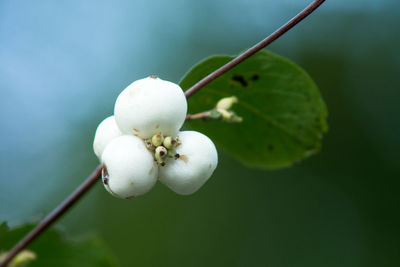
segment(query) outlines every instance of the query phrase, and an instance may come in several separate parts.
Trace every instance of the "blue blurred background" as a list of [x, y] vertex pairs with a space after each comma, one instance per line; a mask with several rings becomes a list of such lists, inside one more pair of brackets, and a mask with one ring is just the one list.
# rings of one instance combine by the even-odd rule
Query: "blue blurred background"
[[[269, 172], [245, 168], [220, 150], [220, 164], [213, 177], [199, 192], [191, 196], [178, 196], [159, 183], [151, 193], [132, 201], [115, 199], [105, 191], [100, 183], [56, 225], [75, 240], [95, 233], [106, 241], [123, 266], [394, 266], [400, 266], [399, 166], [400, 134], [399, 106], [400, 94], [400, 21], [398, 0], [328, 0], [317, 12], [268, 48], [272, 51], [286, 56], [306, 69], [319, 86], [328, 106], [330, 130], [324, 139], [321, 153], [289, 169]], [[113, 111], [113, 104], [120, 91], [136, 79], [153, 74], [176, 83], [190, 67], [203, 58], [215, 54], [236, 54], [269, 34], [311, 1], [290, 0], [114, 1], [34, 1], [2, 0], [0, 4], [0, 169], [0, 220], [7, 220], [12, 226], [40, 219], [66, 197], [92, 170], [98, 163], [92, 151], [92, 141], [96, 125]]]

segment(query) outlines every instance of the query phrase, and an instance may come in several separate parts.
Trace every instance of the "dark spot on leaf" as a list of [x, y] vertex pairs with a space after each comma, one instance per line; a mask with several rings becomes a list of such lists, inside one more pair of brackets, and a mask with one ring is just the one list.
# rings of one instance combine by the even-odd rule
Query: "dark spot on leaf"
[[259, 75], [258, 74], [254, 74], [251, 78], [253, 81], [257, 81], [259, 79]]
[[270, 143], [267, 147], [269, 151], [273, 151], [274, 150], [274, 146], [271, 144]]
[[248, 82], [245, 80], [244, 76], [235, 74], [235, 75], [232, 76], [232, 80], [240, 83], [243, 87], [247, 87], [248, 86]]

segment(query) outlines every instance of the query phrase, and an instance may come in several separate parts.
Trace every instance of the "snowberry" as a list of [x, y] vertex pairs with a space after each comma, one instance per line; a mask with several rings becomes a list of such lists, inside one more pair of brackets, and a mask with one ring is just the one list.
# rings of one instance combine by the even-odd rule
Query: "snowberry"
[[99, 159], [101, 162], [101, 157], [104, 150], [108, 143], [113, 139], [117, 137], [122, 135], [122, 134], [117, 125], [115, 121], [115, 117], [114, 116], [110, 116], [102, 121], [98, 126], [95, 133], [95, 136], [93, 144], [93, 148], [96, 155]]
[[186, 99], [182, 90], [178, 85], [171, 82], [162, 80], [154, 76], [138, 80], [129, 85], [118, 97], [114, 109], [114, 113], [116, 121], [119, 127], [124, 134], [132, 134], [140, 137], [144, 139], [152, 137], [153, 135], [161, 132], [166, 136], [174, 136], [179, 130], [184, 123], [187, 110], [187, 104]]
[[157, 180], [158, 172], [158, 168], [151, 152], [147, 149], [143, 140], [132, 135], [123, 135], [112, 140], [106, 147], [102, 155], [103, 171], [103, 183], [106, 189], [112, 194], [118, 197], [127, 199], [145, 194], [153, 187]]
[[159, 180], [176, 193], [184, 195], [192, 194], [200, 188], [210, 177], [214, 171], [217, 165], [218, 157], [216, 149], [212, 141], [206, 136], [198, 132], [192, 131], [184, 131], [178, 133], [178, 137], [181, 144], [176, 147], [176, 151], [179, 155], [179, 159], [167, 158], [165, 161], [165, 166], [159, 166]]

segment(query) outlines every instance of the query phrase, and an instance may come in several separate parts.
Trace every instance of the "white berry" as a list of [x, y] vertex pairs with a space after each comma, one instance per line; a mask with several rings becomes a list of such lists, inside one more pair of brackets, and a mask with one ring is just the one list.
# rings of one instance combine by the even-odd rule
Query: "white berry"
[[176, 151], [180, 156], [178, 159], [168, 158], [165, 163], [165, 167], [159, 167], [159, 180], [176, 193], [186, 195], [194, 193], [210, 178], [216, 167], [218, 162], [218, 158], [217, 151], [212, 141], [207, 136], [195, 131], [184, 131], [178, 133], [178, 137], [181, 143], [176, 149]]
[[95, 133], [95, 136], [93, 144], [93, 148], [96, 155], [99, 159], [101, 162], [101, 157], [104, 150], [108, 143], [113, 139], [117, 137], [122, 135], [122, 134], [117, 125], [115, 121], [115, 117], [114, 116], [110, 116], [102, 121], [98, 126]]
[[127, 199], [139, 196], [145, 194], [153, 187], [157, 180], [158, 172], [158, 167], [152, 155], [147, 149], [143, 140], [137, 137], [130, 135], [123, 135], [112, 140], [106, 147], [102, 155], [103, 171], [103, 183], [106, 189], [112, 194], [118, 197]]
[[155, 75], [150, 77], [138, 80], [129, 85], [126, 89], [121, 92], [116, 101], [114, 109], [114, 113], [118, 126], [124, 134], [132, 134], [140, 137], [144, 139], [149, 138], [154, 135], [161, 132], [166, 136], [174, 136], [182, 126], [185, 120], [187, 109], [187, 104], [185, 96], [181, 88], [177, 84], [159, 79]]

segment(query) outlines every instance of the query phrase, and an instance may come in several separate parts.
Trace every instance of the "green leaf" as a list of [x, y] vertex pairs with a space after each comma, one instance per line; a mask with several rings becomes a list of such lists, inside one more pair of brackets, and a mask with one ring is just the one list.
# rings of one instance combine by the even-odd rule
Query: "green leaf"
[[[212, 109], [221, 98], [231, 96], [238, 96], [239, 102], [232, 107], [236, 114], [244, 119], [242, 123], [226, 123], [219, 121], [207, 121], [195, 120], [187, 122], [186, 126], [203, 133], [210, 137], [219, 147], [246, 165], [271, 169], [289, 166], [295, 162], [319, 151], [322, 134], [327, 131], [327, 109], [317, 87], [308, 74], [302, 69], [286, 59], [266, 51], [260, 51], [206, 86], [189, 100], [189, 113], [196, 113]], [[224, 56], [214, 56], [204, 60], [191, 69], [184, 77], [180, 84], [185, 91], [208, 74], [230, 61], [234, 57]]]
[[[101, 266], [103, 267], [118, 266], [115, 257], [100, 239], [96, 237], [77, 242], [66, 240], [60, 232], [54, 229], [48, 229], [30, 245], [28, 246], [27, 250], [36, 254], [36, 259], [28, 264], [29, 267], [33, 267], [37, 266], [44, 267], [68, 267], [75, 266], [84, 267]], [[10, 230], [5, 222], [0, 225], [0, 252], [4, 252], [8, 251], [23, 237], [31, 230], [36, 225], [28, 224]]]

